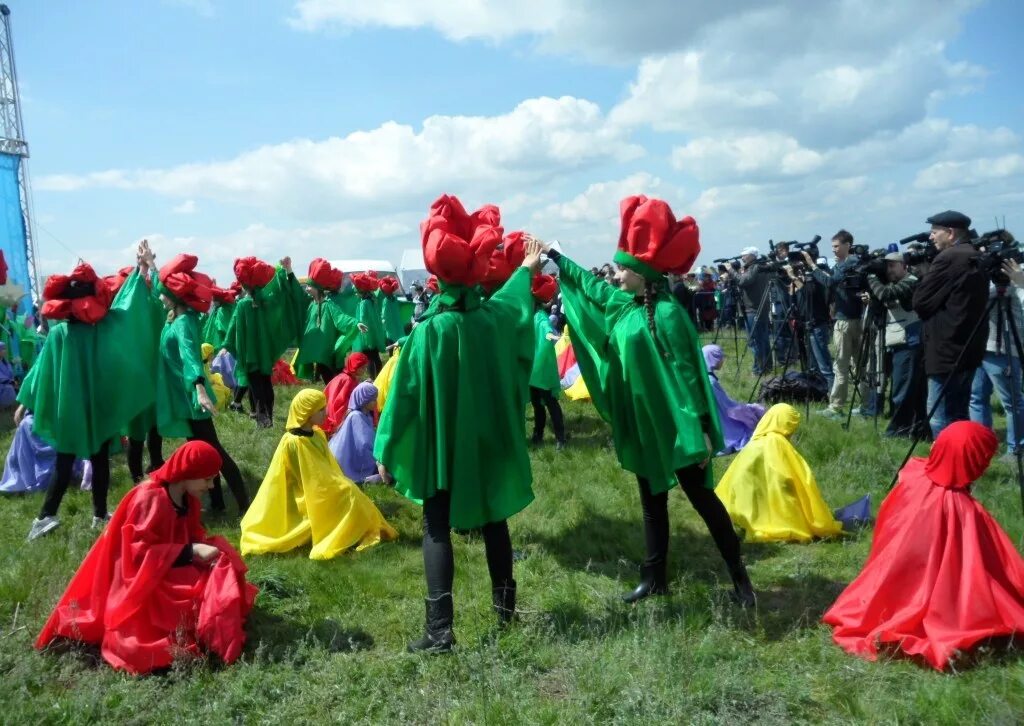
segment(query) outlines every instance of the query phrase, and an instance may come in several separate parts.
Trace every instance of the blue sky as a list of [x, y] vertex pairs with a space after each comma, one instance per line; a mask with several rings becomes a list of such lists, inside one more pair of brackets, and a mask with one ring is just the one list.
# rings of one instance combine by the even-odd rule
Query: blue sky
[[874, 247], [922, 229], [925, 216], [950, 207], [969, 213], [984, 230], [1001, 214], [1013, 231], [1024, 207], [1023, 91], [1014, 35], [1024, 20], [1024, 5], [1010, 0], [955, 0], [738, 2], [713, 6], [694, 0], [531, 0], [496, 2], [485, 0], [274, 0], [12, 1], [10, 5], [34, 185], [38, 256], [42, 273], [66, 269], [81, 255], [103, 270], [121, 265], [136, 239], [149, 236], [162, 259], [182, 250], [198, 253], [209, 271], [226, 278], [233, 257], [253, 253], [273, 260], [290, 253], [300, 269], [314, 256], [400, 258], [401, 249], [418, 246], [417, 224], [436, 195], [458, 193], [468, 205], [499, 203], [507, 230], [522, 228], [562, 243], [567, 252], [588, 265], [610, 259], [617, 234], [617, 201], [631, 192], [664, 197], [679, 214], [693, 214], [702, 226], [703, 262], [770, 239], [827, 237], [843, 226]]

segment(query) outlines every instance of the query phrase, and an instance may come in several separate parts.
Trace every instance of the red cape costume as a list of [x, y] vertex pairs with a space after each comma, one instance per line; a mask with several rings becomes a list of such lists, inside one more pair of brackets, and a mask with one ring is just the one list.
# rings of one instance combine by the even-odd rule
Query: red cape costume
[[1024, 632], [1024, 561], [1002, 529], [969, 491], [970, 484], [984, 473], [999, 444], [991, 430], [972, 422], [956, 422], [945, 429], [936, 440], [929, 459], [915, 458], [901, 471], [899, 482], [880, 507], [871, 553], [860, 575], [849, 585], [822, 619], [834, 627], [832, 639], [846, 651], [873, 661], [881, 650], [896, 650], [922, 659], [940, 671], [960, 652], [986, 639]]
[[322, 429], [329, 438], [342, 423], [348, 410], [348, 403], [352, 392], [360, 382], [354, 375], [361, 368], [369, 364], [369, 359], [364, 353], [352, 353], [346, 358], [344, 370], [335, 376], [325, 388], [324, 393], [327, 399], [326, 416]]
[[[165, 485], [186, 479], [212, 477], [220, 468], [220, 455], [205, 442], [190, 442], [180, 447], [148, 481], [132, 489], [121, 502], [102, 535], [91, 548], [34, 644], [41, 650], [58, 636], [99, 646], [103, 657], [113, 668], [139, 674], [170, 666], [178, 655], [209, 651], [228, 664], [237, 659], [245, 642], [244, 623], [258, 590], [245, 582], [246, 568], [236, 550], [221, 536], [208, 537], [200, 522], [200, 502], [186, 493], [186, 512], [176, 508]], [[211, 544], [222, 552], [212, 566], [196, 561], [179, 565], [185, 546], [197, 543]]]

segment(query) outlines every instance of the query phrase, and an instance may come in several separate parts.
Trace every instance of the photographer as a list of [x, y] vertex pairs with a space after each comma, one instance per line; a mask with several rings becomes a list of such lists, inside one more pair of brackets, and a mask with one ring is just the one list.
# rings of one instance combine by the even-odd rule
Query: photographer
[[986, 309], [989, 283], [987, 274], [979, 266], [980, 253], [968, 243], [970, 218], [958, 212], [946, 211], [927, 219], [931, 226], [930, 240], [939, 251], [913, 295], [913, 307], [923, 322], [925, 369], [928, 379], [928, 411], [935, 409], [929, 424], [935, 437], [952, 422], [969, 419], [969, 403], [974, 372], [982, 362], [986, 347], [986, 322], [983, 318]]
[[[1012, 333], [1001, 314], [997, 314], [998, 308], [990, 314], [988, 339], [984, 356], [974, 375], [970, 397], [970, 419], [992, 429], [991, 397], [994, 389], [1000, 399], [1007, 418], [1007, 457], [1013, 459], [1024, 443], [1024, 395], [1022, 391], [1021, 367]], [[1019, 337], [1024, 341], [1024, 310], [1021, 305], [1024, 294], [1024, 272], [1019, 264], [1011, 259], [1003, 263], [1002, 271], [1010, 281], [1004, 292], [1008, 296], [1011, 314]], [[1000, 292], [995, 283], [990, 283], [989, 294], [990, 300]]]
[[803, 325], [807, 328], [810, 349], [807, 353], [807, 370], [820, 373], [827, 383], [830, 391], [834, 381], [832, 357], [829, 350], [830, 322], [827, 288], [811, 272], [816, 267], [815, 259], [804, 249], [801, 253], [805, 261], [804, 268], [790, 267], [788, 271], [793, 282], [792, 289]]
[[777, 364], [786, 365], [792, 349], [792, 332], [789, 325], [788, 315], [792, 301], [791, 287], [793, 282], [791, 278], [789, 264], [789, 242], [781, 242], [775, 245], [775, 254], [776, 272], [779, 284], [772, 287], [770, 294], [772, 307], [771, 312], [773, 323], [771, 333], [774, 346], [775, 359]]
[[719, 320], [719, 327], [736, 326], [737, 308], [738, 302], [735, 296], [739, 291], [734, 292], [733, 269], [719, 264], [719, 279], [717, 284], [721, 306], [721, 314]]
[[885, 345], [891, 360], [891, 397], [892, 417], [883, 436], [890, 437], [900, 436], [913, 437], [927, 427], [925, 403], [927, 389], [921, 345], [921, 323], [912, 305], [914, 292], [920, 280], [909, 272], [902, 253], [892, 252], [885, 256], [885, 282], [873, 271], [866, 276], [871, 295], [886, 307]]
[[766, 372], [771, 368], [771, 360], [769, 322], [769, 303], [765, 301], [765, 295], [774, 273], [767, 264], [767, 260], [760, 258], [758, 249], [754, 247], [746, 247], [741, 254], [742, 270], [737, 280], [746, 310], [746, 322], [749, 346], [754, 355], [753, 371], [756, 376]]
[[[833, 369], [834, 377], [828, 407], [821, 414], [827, 417], [843, 417], [846, 403], [851, 365], [859, 352], [862, 329], [861, 315], [862, 311], [860, 276], [856, 270], [860, 261], [859, 257], [850, 253], [854, 240], [853, 235], [842, 228], [831, 238], [832, 248], [836, 262], [830, 274], [813, 263], [811, 268], [814, 278], [830, 291], [835, 309], [835, 324], [833, 332], [833, 341], [836, 351]], [[866, 379], [862, 378], [859, 388], [862, 403], [861, 414], [870, 414], [866, 407], [872, 399]]]

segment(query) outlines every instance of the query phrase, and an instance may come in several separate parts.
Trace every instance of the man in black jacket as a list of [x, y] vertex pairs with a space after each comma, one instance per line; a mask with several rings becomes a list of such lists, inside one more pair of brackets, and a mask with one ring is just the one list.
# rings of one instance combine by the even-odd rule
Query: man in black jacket
[[772, 367], [770, 332], [769, 327], [769, 311], [770, 301], [767, 294], [770, 281], [774, 274], [761, 258], [756, 247], [746, 247], [741, 254], [743, 269], [737, 280], [737, 284], [741, 291], [746, 310], [747, 320], [748, 343], [754, 355], [753, 371], [756, 376], [766, 372]]
[[[931, 216], [927, 221], [932, 225], [930, 239], [939, 251], [927, 273], [914, 292], [913, 308], [923, 322], [925, 357], [925, 369], [928, 379], [928, 408], [929, 412], [939, 403], [929, 422], [935, 437], [950, 423], [969, 419], [970, 392], [975, 369], [981, 364], [986, 348], [988, 325], [984, 318], [987, 305], [989, 280], [985, 272], [979, 266], [979, 253], [968, 243], [969, 217], [953, 210]], [[945, 383], [945, 392], [940, 403], [938, 397]]]

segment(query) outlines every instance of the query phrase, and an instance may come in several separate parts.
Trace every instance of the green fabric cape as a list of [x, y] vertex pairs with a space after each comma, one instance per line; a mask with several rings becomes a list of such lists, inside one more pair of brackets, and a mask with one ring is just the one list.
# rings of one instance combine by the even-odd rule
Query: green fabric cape
[[532, 477], [525, 436], [525, 408], [534, 353], [533, 308], [529, 270], [519, 269], [491, 300], [481, 303], [474, 291], [460, 288], [446, 290], [408, 338], [399, 359], [376, 438], [375, 455], [395, 477], [397, 491], [418, 503], [441, 491], [451, 493], [451, 526], [465, 530], [505, 519], [524, 509], [533, 499]]
[[[159, 371], [157, 371], [157, 375], [153, 377], [153, 403], [131, 420], [123, 433], [129, 438], [138, 441], [145, 441], [150, 429], [157, 425], [156, 402], [156, 388]], [[154, 351], [159, 347], [162, 330], [167, 318], [167, 312], [160, 299], [160, 293], [158, 287], [153, 284], [154, 280], [150, 282], [149, 291], [150, 311], [153, 318], [153, 336], [150, 345]], [[151, 271], [151, 275], [155, 278], [155, 273]]]
[[556, 396], [561, 393], [561, 385], [558, 370], [557, 358], [553, 342], [547, 339], [547, 335], [553, 332], [547, 314], [542, 310], [536, 310], [533, 320], [536, 338], [536, 346], [532, 370], [530, 378], [529, 386], [550, 391]]
[[367, 332], [359, 334], [352, 349], [357, 352], [364, 352], [372, 350], [383, 352], [386, 348], [386, 338], [383, 324], [381, 318], [381, 312], [373, 295], [359, 299], [357, 321], [367, 327]]
[[223, 347], [236, 358], [235, 377], [240, 386], [248, 386], [248, 373], [253, 370], [270, 376], [274, 364], [289, 347], [296, 346], [304, 327], [308, 297], [292, 274], [279, 267], [270, 283], [237, 301], [225, 335]]
[[386, 339], [392, 343], [402, 338], [405, 334], [401, 311], [401, 305], [398, 299], [393, 295], [385, 295], [381, 294], [381, 315]]
[[301, 379], [314, 380], [314, 364], [322, 364], [336, 370], [343, 366], [344, 359], [359, 333], [356, 320], [344, 312], [337, 298], [339, 293], [328, 294], [320, 304], [309, 298], [307, 308], [305, 325], [295, 362], [295, 374]]
[[202, 327], [202, 342], [208, 343], [214, 347], [215, 352], [224, 347], [224, 343], [236, 303], [214, 303], [214, 307], [206, 317]]
[[157, 426], [161, 436], [186, 438], [192, 435], [190, 420], [210, 419], [212, 415], [200, 405], [195, 385], [202, 378], [211, 401], [217, 401], [206, 375], [201, 356], [200, 326], [197, 313], [191, 309], [176, 316], [173, 321], [166, 323], [160, 335], [159, 348], [160, 356], [157, 379], [156, 398]]
[[107, 315], [95, 325], [69, 321], [53, 322], [36, 362], [25, 379], [18, 396], [19, 402], [34, 413], [34, 433], [61, 453], [70, 453], [86, 459], [99, 451], [103, 443], [119, 436], [132, 420], [154, 402], [157, 349], [137, 342], [154, 340], [155, 336], [150, 293], [138, 271], [134, 271], [118, 292]]
[[[714, 452], [724, 447], [719, 419], [696, 332], [686, 312], [662, 285], [657, 289], [654, 319], [658, 342], [649, 331], [645, 307], [632, 295], [598, 279], [563, 255], [559, 260], [561, 291], [575, 355], [593, 402], [601, 416], [611, 424], [617, 455], [623, 468], [649, 480], [652, 493], [665, 492], [677, 484], [674, 471], [704, 461], [708, 456], [703, 434], [706, 427]], [[713, 487], [712, 466], [706, 467], [706, 486]]]

